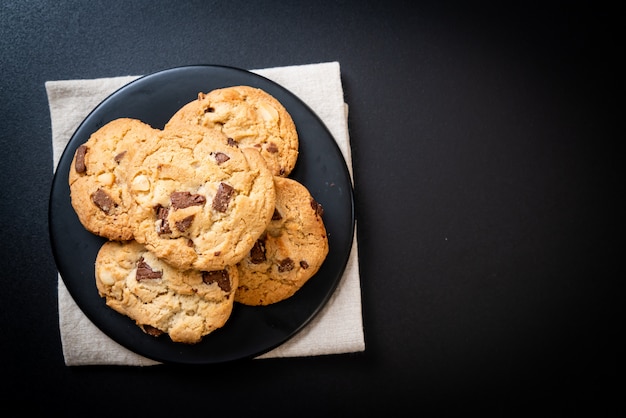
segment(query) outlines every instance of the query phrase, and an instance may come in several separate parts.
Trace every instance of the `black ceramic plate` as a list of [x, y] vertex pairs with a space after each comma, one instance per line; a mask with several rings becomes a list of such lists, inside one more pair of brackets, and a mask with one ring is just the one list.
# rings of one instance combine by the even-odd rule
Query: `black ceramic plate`
[[[62, 155], [52, 184], [49, 207], [49, 224], [52, 247], [57, 267], [68, 290], [80, 308], [93, 323], [112, 339], [131, 350], [146, 357], [165, 363], [210, 364], [254, 357], [279, 346], [300, 331], [323, 307], [334, 291], [343, 273], [350, 254], [354, 228], [353, 194], [348, 170], [339, 148], [323, 122], [298, 98], [280, 85], [253, 73], [232, 67], [201, 65], [174, 68], [143, 77], [125, 86], [103, 101], [82, 123], [74, 134]], [[105, 240], [86, 231], [80, 223], [70, 203], [68, 180], [68, 171], [76, 148], [88, 139], [91, 133], [110, 121], [120, 117], [137, 118], [160, 130], [179, 108], [196, 98], [198, 93], [233, 85], [249, 85], [263, 89], [279, 100], [292, 116], [298, 131], [300, 142], [300, 152], [297, 164], [290, 176], [305, 185], [324, 209], [324, 219], [328, 234], [330, 251], [319, 272], [292, 297], [277, 304], [261, 307], [251, 307], [235, 304], [231, 317], [224, 327], [208, 335], [197, 345], [174, 343], [166, 336], [155, 338], [143, 333], [132, 320], [106, 307], [95, 286], [94, 265], [97, 252]]]

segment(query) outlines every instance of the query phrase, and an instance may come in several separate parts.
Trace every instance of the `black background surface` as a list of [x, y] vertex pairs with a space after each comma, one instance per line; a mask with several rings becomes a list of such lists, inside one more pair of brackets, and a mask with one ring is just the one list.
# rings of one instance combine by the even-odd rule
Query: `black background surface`
[[[377, 413], [450, 416], [479, 410], [486, 415], [563, 415], [582, 411], [610, 417], [623, 410], [614, 378], [621, 380], [623, 311], [617, 284], [622, 281], [620, 196], [624, 187], [620, 176], [624, 81], [624, 44], [618, 37], [623, 16], [607, 3], [531, 2], [473, 2], [325, 1], [306, 2], [124, 1], [0, 1], [0, 143], [3, 157], [0, 175], [2, 234], [0, 245], [2, 373], [1, 408], [101, 415], [275, 414], [282, 417]], [[309, 358], [258, 360], [202, 367], [65, 367], [58, 328], [56, 272], [48, 235], [47, 212], [52, 175], [51, 129], [44, 81], [146, 74], [181, 65], [218, 64], [250, 69], [337, 60], [341, 65], [352, 145], [366, 352]]]

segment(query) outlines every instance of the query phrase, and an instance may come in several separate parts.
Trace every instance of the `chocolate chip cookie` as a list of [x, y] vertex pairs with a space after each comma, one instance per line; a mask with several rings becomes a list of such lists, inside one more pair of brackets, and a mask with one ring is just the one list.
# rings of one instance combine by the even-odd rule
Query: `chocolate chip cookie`
[[71, 203], [82, 225], [90, 232], [113, 240], [127, 240], [133, 238], [133, 223], [130, 211], [132, 200], [127, 186], [125, 172], [129, 159], [128, 152], [155, 138], [159, 131], [139, 120], [127, 118], [120, 118], [108, 123], [92, 134], [88, 140], [77, 148], [70, 168], [69, 179]]
[[299, 140], [295, 125], [290, 115], [280, 102], [264, 90], [248, 86], [234, 86], [215, 90], [205, 94], [199, 92], [198, 99], [188, 103], [172, 116], [166, 127], [178, 124], [186, 124], [199, 125], [219, 129], [236, 144], [241, 147], [251, 147], [257, 149], [266, 161], [272, 174], [287, 177], [295, 166], [298, 156]]
[[234, 301], [248, 305], [266, 305], [275, 303], [291, 297], [312, 277], [318, 272], [329, 251], [328, 239], [323, 221], [323, 208], [314, 199], [307, 188], [295, 180], [275, 176], [276, 200], [275, 210], [271, 221], [263, 234], [256, 242], [253, 248], [242, 261], [237, 264], [239, 272], [239, 284]]
[[271, 219], [275, 202], [274, 179], [265, 161], [256, 149], [238, 147], [218, 130], [197, 126], [186, 126], [178, 125], [164, 129], [159, 140], [147, 143], [133, 154], [128, 173], [131, 195], [133, 199], [134, 234], [135, 239], [158, 257], [178, 268], [184, 269], [213, 270], [222, 269], [239, 261], [248, 253]]

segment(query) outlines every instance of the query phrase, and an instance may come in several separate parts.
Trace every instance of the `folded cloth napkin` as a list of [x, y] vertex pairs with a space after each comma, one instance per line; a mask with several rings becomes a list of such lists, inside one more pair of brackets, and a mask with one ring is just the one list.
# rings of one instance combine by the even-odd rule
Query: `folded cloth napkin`
[[[359, 352], [365, 349], [361, 307], [360, 280], [358, 266], [358, 252], [355, 232], [351, 254], [344, 274], [336, 290], [322, 311], [302, 330], [286, 343], [256, 358], [296, 357]], [[339, 145], [352, 177], [352, 167], [347, 118], [347, 106], [344, 101], [339, 62], [327, 62], [314, 64], [260, 69], [251, 71], [276, 82], [289, 90], [306, 103], [323, 121]], [[72, 298], [59, 275], [58, 280], [58, 300], [60, 333], [65, 364], [69, 366], [88, 365], [121, 365], [142, 366], [155, 365], [159, 363], [131, 351], [115, 342], [98, 329], [83, 313]], [[53, 147], [53, 165], [55, 169], [67, 143], [84, 118], [103, 100], [117, 89], [138, 78], [138, 75], [87, 80], [67, 80], [49, 81], [45, 83], [50, 109]]]

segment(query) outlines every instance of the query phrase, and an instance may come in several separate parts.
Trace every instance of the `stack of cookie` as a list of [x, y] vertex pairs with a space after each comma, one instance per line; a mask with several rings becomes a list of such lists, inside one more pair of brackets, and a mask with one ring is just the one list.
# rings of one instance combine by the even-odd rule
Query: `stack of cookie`
[[155, 336], [168, 334], [172, 341], [192, 344], [225, 325], [236, 302], [256, 306], [276, 303], [292, 296], [319, 270], [329, 251], [322, 209], [304, 185], [289, 177], [298, 157], [298, 136], [293, 120], [281, 103], [265, 91], [247, 86], [236, 86], [199, 94], [197, 99], [180, 108], [161, 131], [137, 119], [121, 118], [107, 123], [77, 148], [69, 175], [71, 202], [82, 225], [89, 231], [107, 239], [96, 257], [95, 275], [98, 292], [112, 309], [133, 319], [145, 332]]

